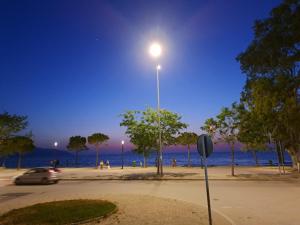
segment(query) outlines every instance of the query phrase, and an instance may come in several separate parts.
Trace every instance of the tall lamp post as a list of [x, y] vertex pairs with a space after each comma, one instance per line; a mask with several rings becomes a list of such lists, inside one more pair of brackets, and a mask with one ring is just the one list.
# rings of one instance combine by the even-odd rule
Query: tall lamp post
[[122, 147], [122, 170], [124, 166], [124, 142], [125, 144], [124, 140], [121, 141]]
[[56, 151], [57, 151], [58, 142], [56, 141], [54, 142], [55, 152], [54, 151], [55, 154], [54, 155], [56, 161], [57, 155]]
[[[162, 156], [162, 148], [161, 137], [161, 133], [160, 114], [160, 92], [159, 75], [159, 71], [161, 68], [161, 67], [158, 63], [156, 66], [156, 70], [157, 88], [157, 104], [158, 120], [159, 138], [159, 147], [158, 151], [159, 155], [158, 162], [158, 173], [160, 172], [161, 177], [163, 175]], [[156, 59], [160, 57], [162, 51], [161, 47], [158, 43], [154, 43], [150, 46], [149, 51], [151, 56]]]

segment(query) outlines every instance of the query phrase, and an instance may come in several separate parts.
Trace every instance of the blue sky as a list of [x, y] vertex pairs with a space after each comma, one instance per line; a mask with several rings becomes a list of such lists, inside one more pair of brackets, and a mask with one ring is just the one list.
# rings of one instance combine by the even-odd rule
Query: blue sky
[[87, 136], [95, 132], [104, 132], [112, 138], [108, 145], [117, 146], [121, 139], [125, 139], [124, 129], [119, 127], [120, 119], [119, 114], [131, 109], [143, 109], [148, 106], [156, 107], [156, 96], [155, 61], [148, 55], [148, 47], [152, 41], [159, 41], [163, 47], [163, 53], [159, 61], [162, 67], [161, 74], [161, 107], [181, 114], [184, 121], [190, 125], [188, 130], [200, 133], [200, 127], [206, 118], [216, 115], [222, 106], [227, 106], [238, 99], [246, 77], [241, 73], [235, 57], [248, 46], [253, 37], [252, 30], [254, 20], [267, 17], [270, 10], [281, 2], [268, 0], [192, 1], [70, 1], [23, 1], [1, 0], [0, 5], [0, 110], [18, 114], [27, 115], [36, 145], [43, 147], [51, 147], [56, 140], [60, 142], [60, 147], [64, 148], [68, 138], [73, 135]]

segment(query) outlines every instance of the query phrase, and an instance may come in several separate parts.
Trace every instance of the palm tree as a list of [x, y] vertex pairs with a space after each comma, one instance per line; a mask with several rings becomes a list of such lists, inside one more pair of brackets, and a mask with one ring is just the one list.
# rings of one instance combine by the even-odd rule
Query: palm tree
[[75, 161], [76, 167], [78, 164], [78, 152], [83, 150], [87, 150], [88, 149], [86, 145], [86, 138], [81, 136], [73, 136], [69, 138], [69, 144], [67, 145], [67, 149], [72, 150], [70, 151], [75, 151], [76, 156], [75, 157]]
[[88, 143], [92, 145], [95, 145], [96, 149], [96, 167], [98, 166], [99, 160], [99, 155], [100, 145], [107, 141], [108, 139], [109, 141], [109, 136], [106, 135], [101, 133], [95, 133], [90, 136], [88, 136]]
[[187, 146], [188, 152], [188, 167], [192, 166], [191, 165], [190, 160], [190, 147], [191, 145], [195, 145], [197, 142], [198, 135], [196, 133], [190, 132], [185, 132], [181, 134], [180, 133], [180, 137], [179, 135], [176, 140], [178, 145], [179, 144], [182, 145]]

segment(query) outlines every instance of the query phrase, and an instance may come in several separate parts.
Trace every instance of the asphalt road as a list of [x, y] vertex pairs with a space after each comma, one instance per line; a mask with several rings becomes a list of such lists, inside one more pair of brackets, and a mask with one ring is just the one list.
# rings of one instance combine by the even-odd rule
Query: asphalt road
[[[139, 195], [144, 195], [175, 199], [205, 206], [206, 202], [205, 182], [201, 181], [70, 181], [66, 181], [53, 185], [37, 185], [15, 186], [7, 183], [0, 188], [0, 214], [12, 209], [40, 202], [64, 199], [81, 198], [109, 198], [109, 195], [126, 195], [130, 194]], [[300, 225], [299, 215], [300, 211], [300, 182], [266, 181], [211, 181], [210, 186], [212, 207], [214, 211], [222, 215], [236, 225]]]

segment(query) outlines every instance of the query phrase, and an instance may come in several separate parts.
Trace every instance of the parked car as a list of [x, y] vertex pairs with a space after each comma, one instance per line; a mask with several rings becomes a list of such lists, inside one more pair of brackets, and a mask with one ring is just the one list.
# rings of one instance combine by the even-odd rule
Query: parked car
[[45, 167], [41, 167], [43, 168], [33, 168], [27, 171], [21, 175], [15, 178], [14, 182], [16, 185], [23, 184], [35, 184], [33, 183], [43, 184], [56, 183], [59, 181], [58, 172], [53, 168]]

